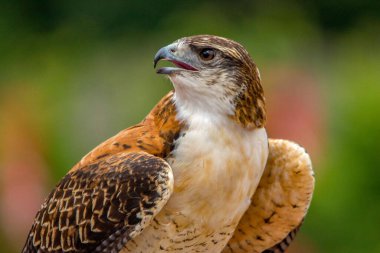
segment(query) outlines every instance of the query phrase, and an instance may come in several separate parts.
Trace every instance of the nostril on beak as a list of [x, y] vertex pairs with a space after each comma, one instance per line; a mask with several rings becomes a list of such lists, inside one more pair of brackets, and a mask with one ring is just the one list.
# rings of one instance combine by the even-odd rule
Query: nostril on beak
[[159, 61], [162, 59], [167, 59], [165, 60], [171, 59], [175, 57], [175, 54], [177, 50], [177, 46], [176, 44], [173, 44], [166, 46], [160, 49], [156, 54], [154, 58], [153, 64], [154, 62], [154, 69]]

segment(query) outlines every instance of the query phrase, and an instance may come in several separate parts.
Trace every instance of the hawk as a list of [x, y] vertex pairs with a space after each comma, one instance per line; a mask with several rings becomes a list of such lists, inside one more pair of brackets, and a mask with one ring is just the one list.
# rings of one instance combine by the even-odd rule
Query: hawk
[[114, 253], [139, 252], [149, 253], [158, 252], [284, 252], [302, 223], [310, 203], [314, 186], [314, 179], [310, 158], [303, 148], [290, 141], [268, 139], [265, 128], [266, 116], [264, 96], [259, 71], [246, 50], [240, 44], [228, 39], [207, 34], [182, 38], [159, 50], [154, 58], [155, 68], [158, 61], [165, 60], [172, 62], [175, 66], [158, 68], [157, 73], [167, 75], [175, 89], [165, 96], [152, 110], [141, 123], [126, 129], [102, 143], [80, 160], [59, 182], [42, 205], [36, 216], [22, 252], [69, 252], [110, 252]]

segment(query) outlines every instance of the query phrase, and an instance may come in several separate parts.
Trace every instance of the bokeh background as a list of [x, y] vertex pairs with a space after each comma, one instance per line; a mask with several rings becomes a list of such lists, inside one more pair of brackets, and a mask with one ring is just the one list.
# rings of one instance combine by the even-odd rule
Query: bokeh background
[[269, 114], [268, 131], [271, 137], [292, 139], [306, 147], [313, 159], [317, 182], [313, 203], [303, 227], [289, 252], [333, 253], [340, 252], [349, 253], [380, 252], [380, 2], [373, 0], [352, 1], [348, 0], [292, 1], [199, 1], [150, 0], [142, 1], [100, 1], [80, 0], [52, 1], [0, 0], [0, 252], [20, 252], [35, 214], [44, 198], [68, 169], [97, 144], [121, 130], [140, 121], [163, 95], [172, 88], [168, 79], [155, 74], [152, 64], [153, 56], [159, 48], [181, 37], [196, 34], [214, 34], [231, 38], [244, 44], [260, 68], [266, 94]]

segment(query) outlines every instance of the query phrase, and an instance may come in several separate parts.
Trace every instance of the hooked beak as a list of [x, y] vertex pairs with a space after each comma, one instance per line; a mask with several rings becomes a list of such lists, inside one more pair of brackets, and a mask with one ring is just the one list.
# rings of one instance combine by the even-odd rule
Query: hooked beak
[[187, 61], [181, 57], [177, 56], [177, 52], [178, 48], [176, 43], [174, 43], [160, 49], [156, 54], [154, 58], [154, 67], [155, 69], [157, 64], [160, 60], [164, 60], [172, 62], [176, 67], [164, 67], [157, 69], [156, 73], [161, 74], [172, 74], [172, 73], [185, 70], [186, 71], [199, 71], [188, 63], [184, 62]]

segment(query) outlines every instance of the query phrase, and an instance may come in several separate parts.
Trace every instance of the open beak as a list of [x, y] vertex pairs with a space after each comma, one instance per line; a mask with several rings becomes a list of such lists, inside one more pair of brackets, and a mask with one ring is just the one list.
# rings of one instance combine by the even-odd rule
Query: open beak
[[164, 67], [157, 69], [156, 73], [161, 74], [172, 74], [172, 73], [185, 70], [186, 71], [197, 71], [199, 70], [189, 64], [190, 63], [185, 62], [186, 60], [181, 58], [181, 57], [176, 56], [177, 47], [178, 46], [174, 43], [160, 49], [156, 54], [154, 58], [154, 68], [156, 67], [157, 63], [161, 60], [165, 60], [173, 63], [176, 67]]

